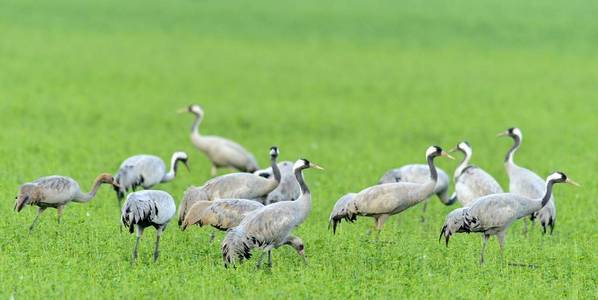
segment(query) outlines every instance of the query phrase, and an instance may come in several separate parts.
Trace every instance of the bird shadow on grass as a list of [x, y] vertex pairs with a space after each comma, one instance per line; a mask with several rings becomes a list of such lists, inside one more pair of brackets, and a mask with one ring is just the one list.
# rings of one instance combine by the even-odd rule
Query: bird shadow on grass
[[539, 268], [539, 266], [537, 265], [532, 264], [518, 263], [510, 262], [509, 261], [508, 266], [515, 267], [520, 267], [534, 269]]

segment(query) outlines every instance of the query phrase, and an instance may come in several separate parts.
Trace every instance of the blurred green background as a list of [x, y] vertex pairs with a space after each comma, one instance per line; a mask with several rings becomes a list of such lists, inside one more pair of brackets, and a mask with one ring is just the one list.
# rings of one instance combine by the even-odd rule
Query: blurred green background
[[[67, 1], [0, 0], [0, 198], [0, 298], [208, 298], [363, 298], [517, 298], [589, 298], [597, 296], [597, 210], [593, 202], [596, 194], [598, 86], [598, 1]], [[192, 103], [200, 103], [207, 111], [201, 132], [233, 138], [255, 154], [262, 165], [267, 165], [269, 146], [278, 145], [285, 161], [305, 157], [326, 167], [327, 172], [308, 172], [306, 178], [314, 193], [313, 211], [306, 223], [294, 232], [305, 240], [310, 266], [304, 267], [291, 248], [274, 251], [274, 269], [256, 272], [253, 260], [232, 271], [223, 269], [218, 246], [223, 234], [210, 246], [206, 228], [182, 232], [172, 224], [164, 234], [160, 262], [151, 264], [153, 229], [145, 233], [137, 266], [128, 264], [134, 238], [118, 230], [119, 215], [113, 191], [103, 187], [95, 201], [85, 205], [69, 205], [61, 225], [55, 223], [55, 210], [46, 211], [37, 230], [29, 236], [27, 229], [35, 214], [31, 207], [16, 215], [12, 210], [19, 185], [41, 176], [59, 174], [74, 177], [86, 190], [99, 172], [115, 172], [122, 160], [137, 153], [152, 153], [167, 159], [174, 150], [190, 152], [191, 174], [183, 170], [174, 182], [159, 186], [179, 199], [187, 186], [203, 184], [209, 177], [209, 161], [188, 141], [192, 115], [176, 115], [175, 110]], [[327, 217], [335, 201], [344, 193], [360, 190], [375, 183], [386, 170], [403, 164], [424, 162], [424, 150], [433, 143], [449, 148], [466, 138], [474, 148], [473, 162], [487, 170], [508, 187], [502, 159], [511, 141], [495, 138], [496, 133], [512, 126], [522, 127], [525, 139], [515, 161], [543, 176], [558, 168], [583, 184], [583, 188], [556, 187], [558, 219], [554, 237], [542, 237], [537, 227], [528, 240], [521, 233], [521, 223], [514, 224], [508, 235], [505, 261], [500, 260], [494, 239], [487, 250], [488, 264], [478, 266], [479, 235], [458, 235], [448, 250], [436, 240], [445, 215], [456, 207], [445, 207], [434, 198], [429, 204], [426, 223], [420, 223], [421, 207], [415, 207], [389, 220], [378, 243], [363, 236], [373, 221], [364, 217], [355, 224], [342, 224], [336, 237], [327, 230]], [[438, 164], [452, 175], [456, 163], [441, 160]], [[508, 263], [533, 264], [535, 268], [514, 267]]]

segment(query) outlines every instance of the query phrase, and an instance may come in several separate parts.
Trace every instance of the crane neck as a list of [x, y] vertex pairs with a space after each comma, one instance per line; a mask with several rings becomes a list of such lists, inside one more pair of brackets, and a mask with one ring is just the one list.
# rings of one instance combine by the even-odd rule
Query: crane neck
[[97, 193], [101, 184], [102, 184], [102, 180], [101, 176], [97, 178], [96, 179], [91, 188], [91, 191], [88, 193], [81, 193], [78, 199], [79, 200], [81, 200], [78, 202], [87, 202], [93, 199]]
[[513, 136], [512, 137], [514, 142], [510, 149], [508, 151], [505, 157], [505, 162], [506, 164], [515, 165], [514, 160], [514, 155], [516, 151], [517, 151], [521, 144], [521, 139], [519, 136], [515, 135]]
[[195, 135], [199, 136], [200, 135], [199, 131], [199, 127], [203, 119], [204, 118], [200, 115], [196, 114], [195, 117], [196, 117], [192, 125], [191, 132]]
[[433, 182], [436, 182], [438, 178], [438, 175], [437, 170], [434, 163], [434, 156], [431, 155], [427, 157], [427, 162], [429, 167], [430, 173], [430, 177]]
[[171, 181], [172, 180], [175, 178], [178, 171], [178, 164], [182, 159], [179, 158], [175, 156], [174, 155], [171, 159], [170, 168], [169, 172], [165, 174], [161, 181], [162, 183]]
[[281, 173], [279, 167], [277, 163], [277, 156], [271, 156], [271, 167], [273, 171], [274, 179], [275, 180], [277, 184], [279, 184], [281, 180]]
[[552, 180], [548, 180], [546, 183], [546, 190], [544, 195], [542, 198], [541, 205], [540, 209], [544, 207], [549, 201], [552, 196], [552, 194], [553, 186], [555, 182]]
[[463, 159], [460, 163], [458, 167], [456, 168], [454, 176], [455, 178], [461, 175], [464, 170], [469, 166], [472, 155], [472, 153], [468, 151], [461, 151], [464, 155]]
[[302, 174], [303, 169], [302, 168], [298, 168], [294, 170], [295, 176], [299, 184], [302, 195], [306, 194], [310, 194], [310, 191], [305, 181], [304, 182], [303, 172]]

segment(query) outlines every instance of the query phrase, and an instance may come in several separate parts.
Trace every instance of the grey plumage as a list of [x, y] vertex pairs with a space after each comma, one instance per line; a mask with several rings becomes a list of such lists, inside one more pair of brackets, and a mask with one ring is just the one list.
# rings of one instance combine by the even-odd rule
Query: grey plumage
[[212, 168], [211, 175], [215, 176], [218, 168], [232, 168], [244, 172], [253, 172], [259, 169], [257, 162], [254, 156], [239, 144], [229, 139], [217, 136], [204, 136], [199, 133], [199, 126], [204, 117], [204, 112], [200, 105], [190, 105], [187, 109], [183, 109], [178, 112], [188, 112], [194, 114], [196, 118], [193, 124], [191, 132], [191, 139], [193, 144], [209, 158], [212, 163]]
[[238, 226], [228, 231], [226, 236], [222, 244], [222, 253], [225, 266], [232, 264], [236, 261], [251, 258], [251, 249], [259, 248], [265, 251], [259, 261], [260, 263], [266, 253], [268, 253], [269, 259], [269, 264], [271, 267], [271, 250], [276, 248], [289, 242], [290, 234], [291, 230], [302, 223], [307, 217], [311, 210], [311, 194], [303, 178], [302, 170], [309, 168], [322, 168], [304, 159], [300, 159], [294, 165], [294, 172], [301, 189], [302, 195], [295, 201], [285, 201], [272, 204], [259, 209], [252, 212], [244, 218]]
[[238, 199], [221, 199], [213, 201], [199, 201], [192, 206], [185, 217], [181, 226], [184, 231], [189, 225], [196, 224], [200, 226], [209, 225], [217, 229], [225, 231], [239, 225], [242, 220], [251, 212], [263, 207], [265, 206], [258, 202], [252, 200]]
[[95, 196], [101, 184], [107, 183], [119, 187], [111, 175], [105, 173], [99, 175], [95, 180], [90, 192], [86, 193], [81, 192], [79, 184], [74, 179], [64, 176], [50, 176], [40, 178], [32, 182], [23, 184], [20, 188], [19, 194], [16, 198], [15, 205], [15, 209], [18, 213], [23, 209], [25, 205], [33, 205], [38, 206], [37, 214], [33, 222], [29, 228], [30, 232], [34, 228], [42, 212], [49, 207], [56, 208], [58, 215], [58, 223], [60, 223], [61, 218], [64, 207], [70, 202], [75, 202], [84, 203], [92, 200]]
[[[545, 188], [544, 182], [540, 176], [528, 169], [516, 165], [514, 161], [514, 156], [521, 144], [523, 138], [520, 128], [511, 128], [506, 131], [498, 135], [501, 136], [508, 136], [512, 138], [514, 143], [507, 153], [505, 159], [505, 166], [509, 179], [509, 192], [519, 194], [531, 198], [539, 198], [544, 194]], [[552, 196], [546, 206], [530, 215], [531, 220], [539, 219], [545, 234], [547, 228], [550, 227], [550, 234], [552, 234], [556, 221], [556, 205], [554, 196]], [[526, 224], [526, 232], [527, 230], [527, 222]]]
[[137, 259], [137, 253], [139, 240], [145, 228], [151, 226], [155, 227], [157, 231], [154, 253], [154, 262], [159, 257], [159, 246], [160, 236], [174, 215], [176, 210], [176, 206], [174, 200], [171, 195], [164, 191], [152, 190], [145, 190], [143, 191], [135, 192], [128, 195], [127, 200], [122, 208], [121, 221], [124, 226], [128, 227], [130, 233], [137, 231], [135, 246], [133, 252], [133, 260]]
[[[408, 182], [422, 184], [426, 182], [430, 176], [429, 166], [425, 164], [409, 164], [396, 169], [389, 170], [382, 176], [378, 182], [380, 184], [402, 182]], [[447, 205], [451, 205], [449, 193], [449, 187], [450, 179], [446, 172], [439, 168], [437, 168], [438, 178], [436, 185], [434, 188], [434, 193], [443, 204]]]
[[[348, 200], [342, 199], [337, 204], [330, 217], [331, 220], [340, 220], [344, 219], [353, 221], [358, 216], [366, 216], [374, 218], [375, 222], [375, 226], [378, 232], [382, 229], [385, 222], [391, 215], [397, 214], [425, 200], [433, 193], [437, 183], [438, 173], [433, 161], [435, 157], [442, 156], [453, 158], [437, 146], [430, 146], [426, 152], [426, 158], [428, 162], [429, 173], [429, 177], [427, 181], [421, 184], [408, 182], [399, 182], [382, 184], [370, 187], [363, 190], [356, 194], [353, 198]], [[340, 203], [345, 202], [344, 208]]]
[[[281, 174], [281, 181], [279, 185], [264, 198], [260, 199], [262, 203], [266, 205], [282, 201], [294, 201], [301, 195], [299, 185], [293, 173], [293, 162], [289, 161], [284, 161], [277, 164]], [[256, 171], [254, 174], [261, 176], [265, 178], [269, 178], [274, 177], [272, 167], [268, 167], [268, 168]]]
[[469, 164], [473, 153], [470, 145], [466, 142], [460, 142], [454, 150], [464, 153], [464, 158], [454, 172], [455, 192], [454, 197], [459, 201], [462, 206], [467, 207], [473, 200], [490, 194], [503, 193], [503, 191], [498, 182], [489, 174], [480, 168]]
[[480, 263], [484, 263], [484, 251], [488, 240], [491, 235], [496, 235], [498, 239], [502, 255], [504, 247], [504, 239], [506, 231], [513, 222], [518, 219], [529, 215], [539, 210], [547, 204], [552, 194], [553, 185], [557, 183], [569, 183], [577, 185], [574, 181], [568, 179], [566, 175], [561, 172], [552, 173], [546, 180], [544, 196], [535, 199], [512, 193], [505, 193], [488, 195], [475, 200], [471, 206], [467, 208], [462, 208], [460, 212], [450, 212], [453, 213], [464, 213], [464, 221], [459, 228], [453, 227], [450, 231], [446, 226], [441, 229], [441, 236], [445, 235], [447, 246], [450, 236], [455, 232], [478, 232], [483, 233], [483, 245], [480, 256]]
[[257, 199], [266, 195], [275, 189], [278, 185], [281, 179], [281, 175], [276, 161], [279, 154], [278, 147], [271, 147], [270, 152], [271, 164], [274, 171], [274, 178], [266, 178], [250, 173], [232, 173], [213, 178], [200, 187], [192, 187], [187, 190], [180, 205], [179, 212], [179, 225], [181, 224], [188, 210], [194, 201], [203, 200], [212, 201], [218, 199]]
[[127, 158], [121, 165], [115, 176], [115, 180], [121, 187], [116, 189], [117, 197], [120, 203], [124, 197], [125, 193], [130, 190], [134, 191], [140, 186], [146, 189], [150, 189], [157, 184], [171, 181], [175, 178], [178, 168], [178, 163], [181, 162], [188, 168], [188, 155], [183, 152], [174, 152], [171, 158], [170, 169], [168, 173], [164, 161], [159, 157], [152, 155], [137, 155]]

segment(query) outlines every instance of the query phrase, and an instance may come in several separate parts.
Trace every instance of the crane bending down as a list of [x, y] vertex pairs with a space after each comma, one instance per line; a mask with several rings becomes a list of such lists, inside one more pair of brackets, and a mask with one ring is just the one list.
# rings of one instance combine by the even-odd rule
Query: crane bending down
[[266, 195], [272, 191], [279, 185], [281, 178], [281, 174], [277, 162], [279, 150], [276, 146], [270, 148], [270, 153], [271, 164], [274, 174], [274, 178], [266, 178], [250, 173], [233, 173], [213, 178], [200, 187], [190, 187], [185, 193], [179, 207], [179, 219], [178, 224], [181, 225], [188, 210], [196, 201], [203, 200], [212, 201], [218, 199], [257, 199]]
[[171, 219], [174, 215], [176, 210], [175, 202], [171, 195], [164, 191], [152, 190], [145, 190], [143, 191], [135, 192], [128, 195], [127, 200], [122, 208], [121, 221], [123, 225], [129, 228], [129, 232], [132, 233], [136, 230], [136, 239], [132, 257], [134, 262], [137, 258], [139, 241], [145, 228], [152, 226], [156, 229], [156, 239], [153, 257], [155, 262], [158, 258], [159, 254], [159, 247], [160, 237]]
[[239, 144], [229, 139], [217, 136], [205, 136], [200, 134], [199, 128], [204, 116], [204, 112], [201, 106], [194, 104], [187, 108], [181, 109], [177, 112], [182, 113], [188, 112], [195, 115], [195, 120], [192, 126], [191, 133], [191, 140], [194, 145], [208, 157], [212, 164], [211, 175], [213, 177], [217, 175], [217, 168], [232, 168], [244, 172], [253, 172], [259, 169], [258, 165], [254, 156]]
[[[474, 201], [471, 207], [461, 208], [459, 213], [463, 214], [464, 218], [464, 222], [457, 232], [479, 232], [483, 234], [483, 245], [480, 254], [480, 263], [484, 264], [484, 251], [490, 236], [495, 235], [497, 236], [502, 257], [504, 249], [504, 240], [506, 231], [511, 224], [516, 220], [527, 216], [543, 208], [549, 201], [552, 195], [553, 185], [559, 183], [567, 183], [579, 186], [577, 183], [570, 179], [563, 172], [556, 172], [547, 177], [545, 185], [545, 192], [543, 196], [535, 199], [512, 193], [494, 194], [482, 197]], [[453, 232], [448, 231], [446, 225], [441, 230], [441, 236], [445, 235], [447, 246], [449, 239]]]
[[86, 193], [81, 192], [79, 184], [74, 179], [64, 176], [50, 176], [40, 178], [32, 182], [23, 184], [20, 188], [19, 194], [16, 198], [15, 207], [16, 212], [20, 212], [26, 205], [34, 205], [38, 207], [36, 216], [29, 228], [30, 233], [33, 230], [40, 216], [49, 206], [57, 209], [57, 221], [60, 223], [64, 207], [70, 202], [74, 202], [83, 203], [88, 202], [94, 198], [101, 184], [111, 184], [118, 189], [118, 185], [110, 174], [105, 173], [99, 175], [95, 180], [90, 192]]
[[[286, 201], [275, 203], [254, 211], [244, 218], [238, 226], [228, 231], [226, 236], [222, 243], [222, 253], [225, 267], [233, 263], [237, 260], [241, 261], [250, 258], [252, 249], [258, 248], [264, 251], [257, 263], [258, 268], [259, 267], [265, 255], [268, 254], [268, 266], [272, 266], [271, 250], [292, 242], [298, 238], [290, 235], [290, 233], [293, 229], [303, 223], [311, 211], [312, 198], [311, 193], [303, 177], [303, 170], [310, 168], [322, 169], [321, 167], [304, 159], [298, 159], [294, 165], [294, 172], [301, 189], [301, 196], [296, 201]], [[300, 254], [304, 253], [302, 247]]]
[[351, 222], [357, 219], [357, 216], [365, 216], [374, 218], [376, 231], [379, 233], [382, 229], [386, 220], [392, 215], [397, 214], [425, 200], [433, 193], [437, 182], [438, 176], [437, 170], [434, 164], [435, 157], [444, 156], [453, 159], [450, 155], [437, 146], [431, 146], [426, 150], [426, 155], [430, 176], [426, 182], [421, 184], [405, 182], [390, 183], [373, 186], [365, 189], [361, 191], [348, 200], [344, 197], [338, 201], [346, 204], [337, 203], [332, 212], [330, 218], [334, 230], [337, 224], [343, 219]]
[[154, 185], [171, 181], [176, 177], [179, 162], [182, 162], [189, 170], [188, 161], [188, 155], [184, 152], [174, 152], [171, 158], [170, 169], [167, 173], [164, 161], [160, 157], [152, 155], [137, 155], [127, 158], [121, 165], [115, 176], [116, 181], [120, 187], [115, 189], [120, 206], [126, 192], [130, 190], [135, 191], [140, 185], [145, 189], [151, 189]]

